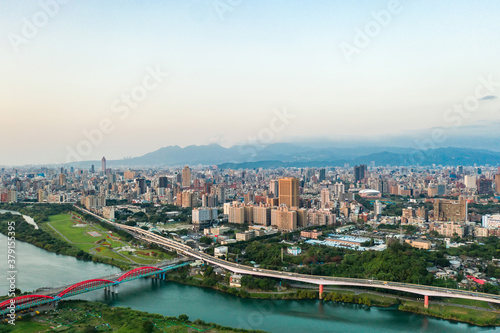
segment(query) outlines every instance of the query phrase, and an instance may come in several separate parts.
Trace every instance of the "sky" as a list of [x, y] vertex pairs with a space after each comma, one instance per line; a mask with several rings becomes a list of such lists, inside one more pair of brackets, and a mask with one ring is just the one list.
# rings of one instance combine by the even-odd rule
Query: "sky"
[[113, 159], [141, 155], [169, 145], [201, 145], [217, 143], [227, 147], [237, 144], [265, 144], [290, 141], [390, 137], [437, 128], [468, 126], [500, 120], [500, 70], [498, 60], [500, 53], [500, 2], [491, 0], [399, 1], [200, 0], [156, 1], [0, 0], [0, 165], [60, 163], [76, 160]]

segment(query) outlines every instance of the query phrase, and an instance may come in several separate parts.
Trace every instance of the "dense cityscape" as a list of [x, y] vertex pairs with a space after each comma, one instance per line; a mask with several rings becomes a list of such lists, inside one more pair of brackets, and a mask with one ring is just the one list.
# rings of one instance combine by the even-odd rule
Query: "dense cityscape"
[[[434, 251], [440, 248], [456, 248], [482, 244], [487, 237], [500, 236], [500, 205], [497, 197], [500, 186], [500, 175], [496, 167], [380, 167], [361, 165], [339, 168], [322, 168], [238, 170], [220, 169], [216, 166], [151, 169], [120, 170], [107, 168], [105, 156], [101, 166], [78, 170], [73, 167], [21, 169], [1, 169], [1, 202], [69, 203], [79, 205], [110, 220], [168, 235], [167, 225], [182, 222], [186, 233], [180, 240], [193, 247], [206, 249], [207, 243], [214, 247], [216, 254], [227, 257], [228, 245], [268, 235], [298, 231], [300, 238], [293, 238], [287, 251], [296, 255], [301, 251], [300, 245], [326, 246], [361, 251], [384, 251], [392, 239], [419, 249]], [[461, 288], [484, 288], [485, 283], [491, 284], [498, 291], [497, 262], [491, 258], [463, 258], [447, 255], [446, 264], [427, 268], [435, 277], [455, 280]]]
[[0, 122], [0, 333], [76, 332], [171, 333], [311, 333], [316, 332], [369, 333], [471, 333], [500, 332], [500, 133], [499, 2], [455, 0], [381, 0], [359, 1], [238, 0], [136, 1], [0, 0]]

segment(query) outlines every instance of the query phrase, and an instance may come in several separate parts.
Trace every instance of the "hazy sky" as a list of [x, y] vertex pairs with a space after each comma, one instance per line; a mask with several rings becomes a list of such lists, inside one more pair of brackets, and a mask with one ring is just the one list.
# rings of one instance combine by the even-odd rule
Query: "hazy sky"
[[[311, 138], [333, 139], [368, 135], [389, 135], [442, 126], [469, 125], [479, 121], [499, 120], [500, 72], [499, 66], [500, 44], [500, 1], [350, 1], [202, 0], [154, 1], [0, 0], [0, 165], [61, 162], [76, 155], [83, 160], [141, 155], [164, 146], [218, 143], [225, 146], [247, 143], [257, 136], [264, 143]], [[450, 111], [455, 104], [465, 105], [469, 112]], [[293, 115], [283, 120], [276, 115], [277, 110]], [[93, 142], [86, 137], [85, 132], [93, 133]]]

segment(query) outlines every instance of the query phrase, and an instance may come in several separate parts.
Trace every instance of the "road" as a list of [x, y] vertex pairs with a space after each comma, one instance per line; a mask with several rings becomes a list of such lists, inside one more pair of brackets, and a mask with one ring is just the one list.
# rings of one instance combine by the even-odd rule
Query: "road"
[[130, 233], [135, 237], [146, 242], [153, 243], [176, 251], [187, 256], [202, 260], [235, 273], [281, 279], [325, 286], [332, 285], [347, 286], [369, 288], [377, 288], [401, 291], [426, 296], [444, 297], [470, 299], [495, 303], [500, 304], [500, 295], [496, 295], [462, 290], [404, 283], [365, 279], [345, 278], [326, 276], [307, 275], [295, 273], [263, 269], [238, 264], [230, 262], [214, 257], [183, 244], [142, 229], [115, 223], [85, 209], [75, 206], [76, 208], [118, 228], [126, 231]]
[[[351, 291], [354, 295], [365, 294], [369, 294], [382, 297], [388, 298], [399, 299], [407, 301], [411, 301], [415, 302], [419, 300], [418, 299], [396, 295], [362, 289], [350, 288], [334, 288], [328, 287], [323, 290], [331, 292], [341, 292]], [[433, 304], [443, 306], [449, 306], [466, 308], [475, 310], [491, 312], [499, 312], [492, 304], [488, 303], [489, 308], [480, 307], [476, 306], [453, 303], [434, 301], [429, 301], [429, 304]], [[315, 289], [316, 287], [308, 285], [298, 284], [291, 284], [292, 288], [303, 289]]]

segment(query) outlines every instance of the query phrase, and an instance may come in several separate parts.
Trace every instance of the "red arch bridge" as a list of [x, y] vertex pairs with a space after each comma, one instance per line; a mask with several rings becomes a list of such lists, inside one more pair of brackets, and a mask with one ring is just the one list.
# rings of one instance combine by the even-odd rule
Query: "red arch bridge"
[[114, 280], [102, 279], [93, 279], [82, 281], [70, 286], [55, 294], [49, 295], [41, 295], [35, 294], [19, 296], [11, 299], [6, 300], [0, 303], [0, 315], [4, 315], [10, 313], [14, 313], [21, 310], [49, 303], [56, 302], [62, 299], [99, 289], [103, 289], [116, 292], [119, 284], [145, 277], [153, 276], [154, 277], [165, 278], [164, 274], [169, 271], [188, 265], [189, 261], [180, 264], [168, 266], [163, 268], [149, 266], [136, 268], [123, 274]]

